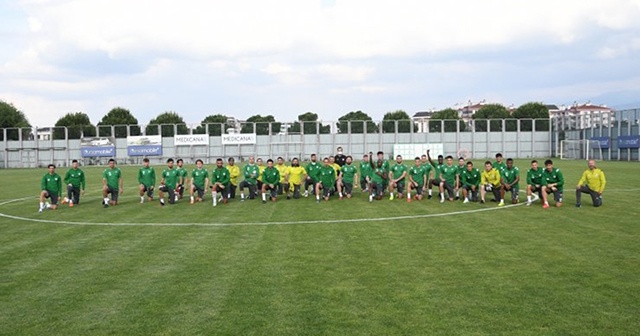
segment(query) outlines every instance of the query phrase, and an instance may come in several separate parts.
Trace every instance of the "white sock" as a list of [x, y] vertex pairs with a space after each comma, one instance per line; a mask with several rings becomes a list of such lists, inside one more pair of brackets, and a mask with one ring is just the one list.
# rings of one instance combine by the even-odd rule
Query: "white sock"
[[190, 199], [192, 201], [194, 201], [194, 196], [191, 196]]
[[262, 193], [262, 200], [265, 201], [266, 201], [266, 193]]
[[141, 202], [144, 202], [144, 196], [140, 196]]
[[532, 201], [532, 197], [533, 196], [529, 195], [527, 197], [528, 202], [531, 202]]
[[343, 195], [341, 191], [339, 194], [339, 197], [343, 197]]
[[165, 204], [164, 198], [160, 198], [160, 202], [161, 204]]
[[444, 200], [445, 196], [444, 198], [444, 193], [440, 193], [442, 194], [440, 196], [441, 200]]
[[459, 197], [459, 191], [460, 190], [456, 191], [456, 197]]
[[407, 199], [410, 199], [411, 198], [410, 193], [411, 192], [407, 192]]
[[428, 195], [431, 196], [432, 195], [432, 191], [430, 188], [428, 191]]
[[320, 195], [318, 194], [316, 194], [316, 199], [319, 200], [320, 199]]
[[212, 193], [213, 203], [214, 206], [217, 205], [217, 194], [218, 193], [214, 192]]
[[40, 202], [40, 209], [43, 209], [44, 207], [44, 202]]
[[390, 192], [390, 196], [393, 197], [394, 195], [394, 193], [392, 192]]
[[241, 199], [244, 199], [245, 197], [243, 191], [241, 194]]
[[104, 204], [108, 204], [109, 203], [109, 199], [108, 198], [104, 198]]

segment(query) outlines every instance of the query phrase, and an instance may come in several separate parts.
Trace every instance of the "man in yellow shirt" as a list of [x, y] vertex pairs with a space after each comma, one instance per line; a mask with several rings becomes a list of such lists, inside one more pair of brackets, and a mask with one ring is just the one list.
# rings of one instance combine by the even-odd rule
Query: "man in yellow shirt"
[[594, 207], [598, 207], [602, 205], [602, 194], [605, 188], [606, 182], [605, 174], [601, 169], [597, 168], [595, 160], [588, 160], [588, 169], [584, 171], [578, 183], [576, 190], [576, 207], [581, 207], [581, 193], [587, 193], [591, 195]]
[[274, 167], [278, 170], [280, 177], [280, 181], [278, 187], [277, 194], [283, 194], [283, 191], [288, 194], [289, 190], [289, 181], [288, 183], [289, 175], [289, 167], [284, 164], [284, 160], [281, 156], [277, 158], [277, 163]]
[[500, 196], [501, 177], [499, 171], [495, 168], [493, 168], [491, 161], [485, 161], [485, 170], [482, 171], [481, 176], [481, 203], [485, 203], [485, 194], [488, 192], [492, 192], [494, 196], [494, 201], [499, 201], [504, 204]]
[[240, 167], [236, 165], [235, 164], [234, 157], [233, 159], [232, 157], [228, 159], [228, 163], [227, 167], [226, 167], [230, 174], [230, 178], [228, 198], [231, 199], [235, 198], [235, 195], [237, 187], [239, 183], [240, 171]]
[[306, 177], [307, 173], [304, 167], [300, 166], [298, 158], [293, 158], [291, 168], [290, 166], [288, 170], [290, 187], [289, 188], [289, 192], [287, 192], [287, 199], [290, 199], [291, 195], [290, 194], [291, 189], [293, 189], [293, 198], [297, 199], [300, 198], [301, 194], [300, 192], [303, 181], [306, 181]]

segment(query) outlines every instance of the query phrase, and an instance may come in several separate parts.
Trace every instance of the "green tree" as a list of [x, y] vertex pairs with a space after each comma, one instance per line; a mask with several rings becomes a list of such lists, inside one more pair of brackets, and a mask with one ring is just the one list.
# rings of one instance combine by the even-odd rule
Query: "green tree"
[[254, 133], [254, 127], [253, 123], [255, 123], [255, 133], [258, 135], [269, 135], [269, 123], [271, 126], [271, 134], [275, 134], [279, 133], [281, 126], [281, 122], [276, 122], [274, 117], [272, 115], [263, 116], [259, 115], [260, 114], [249, 117], [243, 125], [241, 129], [241, 133]]
[[22, 128], [22, 139], [28, 139], [31, 134], [31, 126], [23, 112], [19, 111], [14, 105], [1, 100], [0, 101], [0, 140], [4, 140], [4, 133], [2, 128], [15, 128], [7, 130], [7, 140], [19, 140], [19, 132], [17, 128]]
[[91, 137], [96, 136], [96, 130], [90, 121], [88, 115], [82, 112], [77, 112], [75, 113], [68, 113], [57, 121], [53, 133], [53, 138], [57, 140], [61, 139], [65, 139], [65, 131], [63, 127], [67, 127], [67, 135], [69, 139], [79, 139], [84, 136]]
[[472, 116], [475, 121], [475, 127], [476, 131], [487, 131], [487, 122], [482, 122], [487, 119], [490, 124], [490, 131], [502, 131], [502, 120], [510, 117], [508, 109], [502, 105], [498, 104], [487, 104], [482, 107]]
[[175, 112], [171, 111], [167, 111], [159, 115], [155, 118], [151, 120], [145, 129], [145, 135], [158, 135], [158, 126], [161, 131], [160, 135], [163, 137], [173, 137], [175, 134], [175, 125], [177, 125], [177, 134], [188, 134], [189, 130], [184, 121], [182, 117]]
[[210, 115], [206, 117], [201, 121], [201, 125], [197, 127], [194, 131], [195, 134], [207, 134], [207, 126], [208, 128], [208, 134], [211, 136], [219, 136], [229, 128], [227, 124], [227, 116], [219, 114], [214, 115]]
[[137, 119], [133, 116], [129, 110], [121, 107], [115, 107], [108, 112], [101, 120], [98, 124], [99, 132], [101, 136], [111, 136], [111, 126], [114, 126], [115, 133], [115, 137], [120, 138], [127, 138], [127, 126], [129, 129], [130, 135], [135, 136], [141, 135], [141, 130]]
[[457, 110], [450, 108], [448, 108], [443, 110], [437, 111], [433, 113], [429, 121], [429, 132], [442, 132], [442, 124], [441, 120], [445, 120], [444, 123], [444, 132], [457, 132], [456, 121], [458, 122], [460, 131], [466, 131], [466, 123], [460, 119], [459, 114]]
[[[530, 102], [520, 106], [513, 112], [512, 117], [519, 119], [537, 119], [535, 122], [536, 126], [536, 130], [544, 131], [549, 130], [549, 111], [547, 107], [543, 104], [539, 102]], [[533, 128], [533, 124], [531, 120], [520, 120], [520, 131], [531, 131]]]
[[417, 132], [418, 128], [411, 118], [406, 112], [401, 110], [398, 110], [394, 112], [389, 112], [384, 115], [382, 123], [382, 129], [384, 133], [394, 133], [396, 130], [395, 124], [397, 120], [397, 129], [398, 133], [411, 133], [411, 127], [413, 127], [413, 132]]
[[297, 121], [293, 123], [288, 132], [295, 133], [300, 133], [302, 128], [303, 134], [318, 134], [316, 133], [325, 134], [330, 134], [330, 125], [323, 125], [318, 122], [318, 114], [310, 112], [306, 112], [306, 113], [299, 115]]
[[337, 123], [338, 129], [340, 133], [349, 133], [349, 122], [351, 121], [350, 129], [351, 133], [364, 133], [364, 125], [366, 122], [366, 133], [376, 133], [378, 130], [378, 128], [369, 115], [361, 111], [353, 111], [344, 115], [338, 119], [339, 122]]

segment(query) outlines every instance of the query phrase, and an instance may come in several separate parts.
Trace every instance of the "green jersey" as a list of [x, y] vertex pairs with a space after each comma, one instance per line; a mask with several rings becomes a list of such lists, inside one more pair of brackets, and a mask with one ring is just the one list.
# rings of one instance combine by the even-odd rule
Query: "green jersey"
[[318, 162], [314, 162], [312, 161], [307, 165], [305, 169], [307, 173], [308, 176], [315, 181], [317, 181], [318, 180], [317, 176], [319, 171], [322, 166]]
[[355, 174], [357, 173], [357, 168], [354, 166], [350, 164], [346, 164], [341, 167], [342, 177], [343, 181], [347, 183], [353, 183], [354, 181]]
[[150, 167], [142, 167], [138, 172], [138, 182], [148, 188], [149, 187], [154, 186], [156, 181], [156, 177], [154, 168]]
[[64, 179], [65, 184], [70, 184], [74, 187], [77, 188], [81, 188], [83, 191], [85, 188], [86, 182], [84, 173], [81, 169], [77, 168], [79, 169], [71, 169], [66, 172]]
[[466, 165], [458, 165], [457, 168], [457, 175], [461, 175], [461, 173], [463, 173], [466, 169]]
[[410, 168], [409, 167], [408, 173], [411, 179], [419, 185], [424, 185], [425, 179], [425, 173], [426, 171], [425, 166], [421, 165], [417, 166], [414, 166]]
[[178, 183], [182, 184], [186, 183], [186, 180], [188, 176], [188, 173], [186, 169], [181, 167], [176, 169], [178, 178]]
[[202, 189], [204, 189], [205, 185], [205, 182], [209, 175], [207, 170], [203, 168], [201, 169], [196, 168], [192, 171], [191, 176], [192, 180], [192, 184]]
[[329, 166], [322, 166], [318, 172], [318, 176], [319, 182], [321, 182], [324, 187], [329, 188], [334, 186], [336, 179], [336, 172], [333, 167]]
[[107, 187], [113, 190], [118, 191], [119, 189], [119, 180], [121, 179], [122, 175], [121, 170], [117, 167], [112, 168], [114, 169], [109, 168], [105, 169], [102, 176], [104, 180], [106, 180]]
[[[399, 179], [408, 169], [406, 165], [404, 164], [398, 164], [397, 161], [394, 166], [390, 168], [390, 170], [393, 175], [393, 179]], [[404, 182], [405, 178], [404, 177], [397, 182]]]
[[458, 171], [457, 167], [453, 166], [446, 165], [442, 165], [440, 169], [441, 179], [445, 181], [451, 186], [453, 187], [455, 182], [457, 173]]
[[277, 168], [273, 167], [267, 167], [263, 172], [262, 179], [263, 177], [263, 183], [268, 184], [275, 184], [279, 183], [280, 179], [280, 174]]
[[429, 181], [432, 169], [433, 169], [433, 166], [431, 164], [427, 163], [425, 164], [421, 164], [420, 166], [422, 167], [427, 178], [427, 181]]
[[537, 170], [533, 170], [531, 167], [527, 172], [527, 184], [532, 186], [539, 185], [541, 186], [544, 185], [543, 180], [543, 169], [541, 168], [537, 168]]
[[434, 163], [432, 166], [432, 167], [434, 171], [434, 179], [440, 179], [441, 170], [444, 165], [445, 164]]
[[557, 168], [552, 168], [551, 171], [550, 171], [546, 169], [543, 170], [543, 184], [546, 185], [554, 183], [558, 183], [557, 184], [556, 188], [561, 192], [563, 191], [564, 179], [562, 172]]
[[251, 185], [256, 185], [257, 181], [257, 177], [259, 176], [259, 169], [257, 165], [253, 164], [246, 164], [242, 169], [242, 174], [244, 178], [244, 182], [245, 181]]
[[388, 173], [390, 170], [390, 165], [388, 161], [387, 160], [383, 160], [382, 168], [384, 169], [385, 173]]
[[481, 178], [481, 174], [478, 168], [472, 168], [471, 171], [470, 171], [465, 168], [466, 169], [459, 174], [462, 186], [470, 186], [468, 187], [475, 185], [477, 188], [480, 184]]
[[385, 181], [387, 176], [385, 171], [383, 167], [377, 167], [377, 166], [372, 170], [371, 181], [372, 183], [379, 184], [383, 184]]
[[371, 177], [372, 169], [371, 165], [369, 161], [361, 161], [359, 166], [360, 170], [360, 175], [361, 179], [365, 179], [367, 177]]
[[53, 194], [61, 195], [62, 189], [62, 178], [56, 173], [50, 174], [46, 173], [41, 180], [41, 190], [46, 190]]
[[178, 174], [178, 170], [174, 168], [169, 169], [169, 168], [163, 170], [162, 175], [163, 180], [164, 178], [164, 183], [167, 188], [174, 189], [176, 189], [176, 186], [178, 182], [179, 177]]
[[[502, 176], [504, 182], [508, 184], [510, 184], [514, 183], [519, 176], [519, 168], [517, 167], [512, 167], [512, 169], [506, 169], [502, 172], [501, 173], [501, 178]], [[513, 184], [515, 186], [519, 186], [519, 180], [517, 183]]]
[[502, 174], [507, 167], [505, 162], [504, 161], [499, 163], [496, 161], [497, 162], [493, 162], [492, 167], [498, 170], [500, 172], [501, 176]]
[[218, 183], [222, 184], [226, 186], [230, 183], [230, 174], [229, 170], [225, 167], [219, 167], [221, 168], [216, 167], [212, 172], [211, 178], [211, 182], [214, 183]]

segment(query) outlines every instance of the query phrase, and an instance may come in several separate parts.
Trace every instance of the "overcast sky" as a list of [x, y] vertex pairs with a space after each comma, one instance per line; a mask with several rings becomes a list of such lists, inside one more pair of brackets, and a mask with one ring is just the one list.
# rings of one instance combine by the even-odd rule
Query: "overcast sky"
[[481, 0], [435, 1], [295, 0], [173, 1], [165, 0], [1, 0], [0, 5], [0, 98], [24, 111], [32, 125], [51, 126], [67, 112], [86, 112], [95, 124], [113, 107], [120, 106], [129, 109], [142, 125], [164, 111], [176, 111], [189, 123], [198, 123], [209, 114], [223, 114], [243, 119], [255, 114], [273, 114], [279, 121], [295, 120], [299, 114], [312, 110], [323, 120], [335, 120], [350, 111], [361, 110], [378, 120], [387, 112], [401, 109], [412, 115], [418, 111], [447, 108], [470, 100], [519, 105], [531, 100], [560, 105], [578, 101], [622, 107], [640, 107], [640, 0]]

